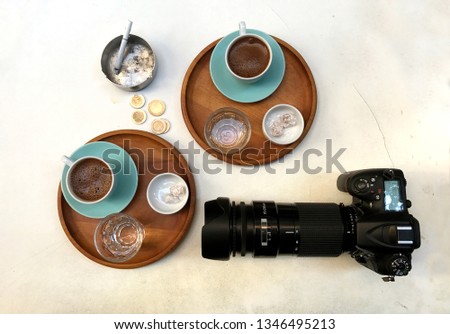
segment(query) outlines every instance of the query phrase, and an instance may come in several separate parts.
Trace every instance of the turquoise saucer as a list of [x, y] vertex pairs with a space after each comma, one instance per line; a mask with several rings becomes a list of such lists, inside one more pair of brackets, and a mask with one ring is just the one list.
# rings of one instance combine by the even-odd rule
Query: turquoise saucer
[[91, 156], [103, 158], [112, 165], [117, 184], [114, 189], [112, 194], [108, 198], [101, 202], [96, 204], [84, 204], [77, 201], [68, 193], [66, 182], [66, 176], [69, 166], [65, 166], [62, 174], [61, 185], [63, 195], [70, 206], [81, 215], [92, 218], [102, 218], [112, 213], [116, 213], [121, 211], [130, 203], [134, 196], [138, 185], [138, 174], [136, 166], [128, 153], [120, 147], [114, 144], [107, 142], [100, 141], [89, 143], [81, 147], [69, 157], [74, 160], [84, 156]]
[[285, 62], [284, 55], [280, 46], [272, 37], [265, 33], [254, 29], [247, 29], [247, 32], [261, 36], [267, 40], [272, 49], [273, 57], [271, 65], [264, 77], [254, 83], [244, 83], [233, 77], [226, 67], [225, 60], [225, 54], [227, 46], [234, 38], [238, 36], [238, 31], [231, 33], [218, 42], [212, 53], [210, 63], [210, 72], [212, 80], [217, 89], [225, 96], [232, 100], [243, 103], [250, 103], [259, 101], [271, 95], [278, 87], [282, 81], [285, 71]]

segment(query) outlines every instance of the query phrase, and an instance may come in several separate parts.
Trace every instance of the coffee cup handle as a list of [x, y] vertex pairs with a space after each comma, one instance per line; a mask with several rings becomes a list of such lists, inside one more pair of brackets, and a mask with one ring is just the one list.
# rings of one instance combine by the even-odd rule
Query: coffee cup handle
[[63, 155], [61, 158], [62, 162], [66, 164], [69, 168], [70, 167], [74, 164], [74, 161], [73, 161], [69, 158], [67, 156]]
[[239, 22], [239, 35], [241, 36], [246, 34], [246, 25], [244, 21], [240, 21], [242, 22]]

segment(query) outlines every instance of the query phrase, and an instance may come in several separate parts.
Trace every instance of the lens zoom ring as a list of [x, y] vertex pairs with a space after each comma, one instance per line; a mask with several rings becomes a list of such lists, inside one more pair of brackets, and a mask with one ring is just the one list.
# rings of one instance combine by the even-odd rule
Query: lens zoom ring
[[341, 217], [339, 206], [333, 203], [295, 203], [298, 210], [300, 235], [300, 242], [298, 256], [337, 256], [341, 254], [343, 249], [344, 226]]

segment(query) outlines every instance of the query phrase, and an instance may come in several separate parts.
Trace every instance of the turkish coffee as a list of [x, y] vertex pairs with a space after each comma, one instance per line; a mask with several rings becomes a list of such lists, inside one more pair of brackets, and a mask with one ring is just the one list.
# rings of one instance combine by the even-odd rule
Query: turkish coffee
[[227, 60], [230, 70], [240, 77], [251, 78], [263, 73], [269, 64], [270, 60], [270, 52], [264, 42], [257, 38], [252, 36], [245, 36], [235, 41], [230, 47]]
[[107, 195], [112, 187], [113, 177], [111, 170], [106, 163], [98, 159], [92, 158], [87, 158], [80, 161], [73, 166], [71, 171], [69, 180], [71, 189], [75, 196], [85, 201], [90, 202], [98, 201]]

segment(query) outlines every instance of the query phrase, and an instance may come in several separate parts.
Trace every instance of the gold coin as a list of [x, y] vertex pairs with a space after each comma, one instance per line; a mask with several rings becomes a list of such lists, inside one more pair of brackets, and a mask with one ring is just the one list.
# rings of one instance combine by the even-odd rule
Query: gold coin
[[152, 132], [156, 134], [163, 134], [167, 132], [170, 128], [170, 123], [168, 120], [164, 119], [156, 119], [152, 121], [151, 128]]
[[153, 133], [158, 134], [163, 134], [165, 130], [166, 126], [166, 123], [162, 120], [158, 119], [156, 119], [152, 121], [151, 125], [151, 129]]
[[170, 129], [171, 125], [169, 121], [167, 119], [163, 119], [163, 120], [165, 123], [165, 129], [164, 133], [167, 133]]
[[148, 110], [152, 115], [157, 116], [161, 116], [165, 111], [166, 107], [164, 102], [160, 100], [152, 100], [148, 105]]
[[132, 115], [132, 119], [135, 124], [141, 124], [145, 122], [147, 118], [145, 111], [141, 110], [135, 110], [137, 111], [133, 111]]
[[144, 96], [143, 96], [139, 94], [136, 94], [132, 96], [130, 100], [130, 105], [134, 108], [139, 109], [137, 108], [142, 108], [145, 104], [145, 100]]

